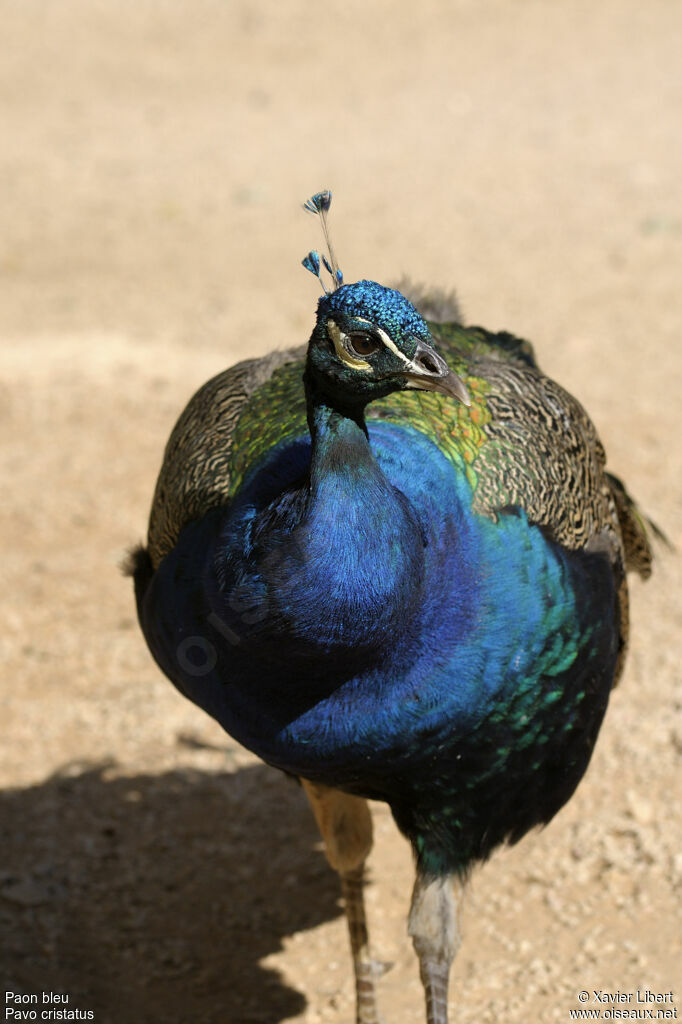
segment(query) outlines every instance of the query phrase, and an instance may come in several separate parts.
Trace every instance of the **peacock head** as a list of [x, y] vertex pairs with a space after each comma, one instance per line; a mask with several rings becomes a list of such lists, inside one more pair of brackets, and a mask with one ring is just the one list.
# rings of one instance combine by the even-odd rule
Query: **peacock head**
[[308, 347], [307, 378], [320, 390], [347, 404], [363, 404], [398, 390], [413, 389], [439, 392], [470, 405], [466, 386], [436, 351], [426, 322], [414, 306], [398, 291], [367, 280], [345, 284], [330, 244], [326, 217], [331, 201], [331, 192], [317, 193], [304, 207], [320, 216], [330, 257], [321, 259], [332, 280], [332, 287], [328, 290], [322, 278], [319, 253], [312, 251], [303, 261], [303, 265], [319, 278], [325, 293], [318, 303], [317, 320]]

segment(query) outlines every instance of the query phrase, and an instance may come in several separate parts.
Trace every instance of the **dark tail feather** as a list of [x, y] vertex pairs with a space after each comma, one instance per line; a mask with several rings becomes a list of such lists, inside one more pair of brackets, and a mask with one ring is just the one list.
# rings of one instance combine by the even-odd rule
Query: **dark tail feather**
[[672, 550], [673, 546], [660, 528], [643, 514], [624, 486], [621, 480], [608, 472], [607, 477], [615, 503], [624, 543], [627, 570], [638, 572], [645, 580], [650, 575], [653, 556], [651, 541], [652, 536]]
[[124, 575], [133, 577], [138, 615], [145, 594], [154, 572], [151, 560], [147, 549], [141, 544], [129, 550], [121, 564], [121, 569]]

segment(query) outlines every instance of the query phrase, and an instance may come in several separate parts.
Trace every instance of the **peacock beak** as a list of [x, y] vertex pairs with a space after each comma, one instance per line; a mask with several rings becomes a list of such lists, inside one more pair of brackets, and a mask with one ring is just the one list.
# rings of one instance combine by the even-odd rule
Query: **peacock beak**
[[469, 393], [463, 381], [448, 365], [445, 361], [428, 343], [419, 340], [413, 360], [401, 372], [401, 376], [407, 380], [407, 387], [422, 390], [438, 392], [458, 400], [467, 406], [471, 405]]

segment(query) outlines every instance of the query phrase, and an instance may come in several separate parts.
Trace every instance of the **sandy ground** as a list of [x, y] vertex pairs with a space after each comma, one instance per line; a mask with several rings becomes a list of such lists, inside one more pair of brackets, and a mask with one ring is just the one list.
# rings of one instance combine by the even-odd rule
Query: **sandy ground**
[[[212, 0], [4, 0], [0, 6], [0, 415], [2, 426], [2, 600], [0, 959], [4, 988], [19, 993], [58, 992], [101, 1024], [254, 1024], [352, 1021], [352, 987], [336, 879], [326, 867], [310, 814], [297, 786], [257, 762], [175, 692], [154, 667], [136, 626], [130, 585], [116, 570], [125, 546], [142, 537], [163, 445], [176, 416], [196, 385], [237, 358], [307, 339], [317, 291], [298, 261], [319, 239], [298, 204], [316, 188], [333, 186], [335, 239], [347, 279], [414, 277], [457, 288], [468, 319], [532, 338], [545, 367], [583, 400], [598, 425], [614, 468], [679, 547], [682, 478], [680, 376], [682, 197], [680, 6], [666, 0], [557, 3], [511, 0], [323, 5]], [[458, 1024], [567, 1021], [582, 989], [672, 991], [680, 1014], [681, 912], [679, 556], [663, 554], [651, 583], [632, 582], [633, 642], [626, 676], [615, 694], [589, 774], [569, 807], [547, 828], [477, 871], [464, 914], [464, 943], [453, 973], [452, 1006]], [[422, 1020], [420, 987], [405, 924], [412, 878], [410, 854], [385, 808], [377, 805], [369, 903], [377, 955], [395, 965], [381, 983], [386, 1024]]]

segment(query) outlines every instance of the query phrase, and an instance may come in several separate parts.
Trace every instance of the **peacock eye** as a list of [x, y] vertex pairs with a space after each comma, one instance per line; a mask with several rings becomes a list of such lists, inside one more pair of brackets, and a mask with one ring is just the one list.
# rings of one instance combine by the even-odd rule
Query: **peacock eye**
[[352, 354], [363, 357], [372, 354], [380, 348], [379, 343], [374, 337], [367, 333], [361, 332], [354, 332], [348, 336], [348, 346]]

